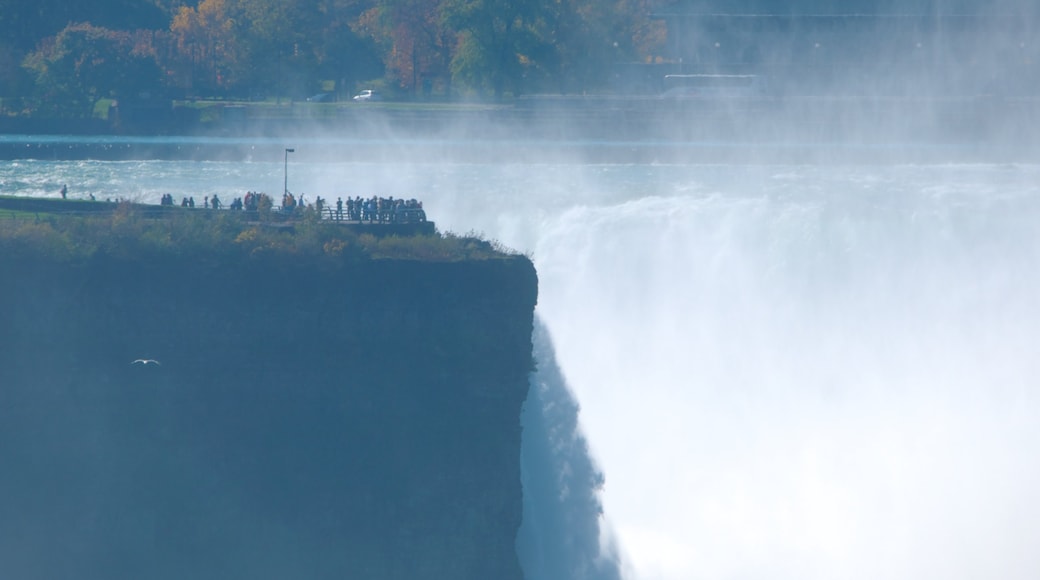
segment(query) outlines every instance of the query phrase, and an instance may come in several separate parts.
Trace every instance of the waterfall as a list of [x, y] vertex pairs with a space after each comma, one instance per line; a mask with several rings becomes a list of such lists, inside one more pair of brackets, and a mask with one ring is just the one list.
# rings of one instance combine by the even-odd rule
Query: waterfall
[[[524, 419], [525, 524], [517, 545], [531, 580], [574, 573], [595, 580], [621, 573], [627, 579], [750, 578], [805, 579], [1031, 578], [1039, 566], [1040, 506], [1033, 491], [1040, 482], [1040, 404], [1035, 385], [1040, 374], [1040, 165], [737, 165], [569, 164], [351, 163], [299, 164], [291, 177], [301, 191], [334, 195], [364, 191], [420, 198], [441, 231], [480, 232], [531, 255], [540, 275], [538, 365]], [[55, 192], [61, 183], [92, 183], [116, 196], [157, 201], [161, 191], [181, 195], [281, 188], [281, 159], [254, 163], [12, 163], [0, 177], [14, 193]]]
[[522, 472], [524, 496], [524, 521], [518, 536], [517, 549], [527, 580], [566, 578], [570, 580], [620, 580], [619, 562], [609, 539], [609, 530], [601, 528], [602, 505], [598, 494], [604, 481], [603, 476], [589, 455], [587, 442], [578, 425], [579, 408], [554, 358], [552, 343], [543, 323], [536, 324], [534, 340], [538, 370], [532, 374], [530, 389], [523, 416]]
[[1040, 481], [1040, 401], [1036, 393], [1040, 337], [1040, 242], [1037, 168], [1012, 166], [728, 167], [662, 169], [639, 188], [603, 192], [600, 204], [588, 190], [555, 202], [555, 212], [529, 221], [540, 282], [539, 313], [551, 335], [562, 376], [574, 391], [590, 451], [606, 477], [601, 501], [632, 578], [810, 578], [1029, 577], [1040, 562], [1032, 546], [1040, 535], [1040, 505], [1032, 491]]

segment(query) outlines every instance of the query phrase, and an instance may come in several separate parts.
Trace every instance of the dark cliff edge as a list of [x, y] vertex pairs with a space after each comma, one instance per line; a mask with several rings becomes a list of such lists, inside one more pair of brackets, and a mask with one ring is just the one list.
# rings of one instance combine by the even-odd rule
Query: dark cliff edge
[[[0, 254], [0, 576], [14, 578], [187, 578], [520, 579], [516, 540], [522, 517], [520, 414], [528, 392], [537, 279], [532, 263], [522, 256], [440, 262], [372, 258], [331, 268], [284, 259], [208, 260], [189, 255], [132, 256], [98, 252], [82, 260], [49, 259], [45, 250]], [[136, 359], [157, 359], [161, 364], [131, 364]]]

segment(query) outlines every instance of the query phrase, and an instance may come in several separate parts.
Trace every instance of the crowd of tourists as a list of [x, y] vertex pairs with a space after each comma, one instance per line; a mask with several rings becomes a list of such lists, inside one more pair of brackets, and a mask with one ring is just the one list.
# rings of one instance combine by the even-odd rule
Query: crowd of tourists
[[344, 205], [342, 198], [337, 199], [335, 212], [333, 214], [333, 219], [377, 223], [389, 223], [426, 221], [424, 209], [421, 202], [413, 198], [407, 200], [390, 197], [384, 198], [376, 196], [365, 200], [358, 196], [352, 199], [348, 197]]
[[[203, 207], [206, 209], [220, 209], [224, 206], [215, 193], [211, 199], [208, 195], [204, 198]], [[195, 201], [193, 196], [183, 197], [179, 205], [186, 208], [196, 208]], [[175, 202], [172, 194], [164, 194], [161, 198], [160, 206], [174, 206]]]
[[[406, 200], [401, 198], [375, 196], [365, 199], [358, 196], [344, 200], [340, 196], [332, 206], [324, 199], [318, 196], [313, 204], [307, 204], [302, 194], [298, 196], [290, 192], [285, 192], [278, 210], [285, 215], [301, 214], [308, 209], [315, 211], [320, 218], [336, 221], [348, 221], [386, 224], [391, 223], [407, 223], [426, 222], [426, 217], [422, 202], [414, 198]], [[234, 198], [225, 208], [232, 211], [269, 211], [275, 209], [271, 197], [264, 193], [248, 191], [244, 197]], [[203, 209], [223, 209], [226, 205], [215, 195], [204, 197]], [[179, 206], [187, 208], [196, 208], [193, 196], [182, 197]], [[164, 194], [161, 198], [161, 206], [172, 206], [176, 205], [172, 194]]]

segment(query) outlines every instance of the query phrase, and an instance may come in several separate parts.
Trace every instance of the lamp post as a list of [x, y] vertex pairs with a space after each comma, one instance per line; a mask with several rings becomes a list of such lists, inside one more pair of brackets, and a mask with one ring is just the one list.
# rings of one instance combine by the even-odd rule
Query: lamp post
[[284, 158], [284, 166], [283, 170], [284, 182], [283, 195], [288, 195], [287, 180], [287, 164], [288, 154], [296, 152], [294, 148], [286, 148]]

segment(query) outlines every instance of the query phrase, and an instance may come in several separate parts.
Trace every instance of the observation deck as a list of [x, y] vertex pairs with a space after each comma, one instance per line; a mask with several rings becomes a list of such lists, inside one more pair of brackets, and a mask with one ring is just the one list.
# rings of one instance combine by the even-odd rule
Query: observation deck
[[[122, 207], [127, 207], [142, 216], [151, 219], [161, 219], [189, 215], [202, 217], [206, 215], [230, 215], [267, 226], [291, 229], [296, 224], [308, 219], [308, 215], [316, 215], [312, 205], [305, 209], [289, 212], [275, 206], [263, 216], [259, 210], [233, 210], [225, 207], [221, 209], [149, 204], [125, 201], [45, 198], [14, 196], [0, 196], [0, 221], [38, 220], [46, 216], [64, 216], [75, 217], [98, 216], [113, 212]], [[321, 221], [350, 229], [358, 233], [367, 233], [379, 236], [402, 236], [431, 235], [437, 232], [434, 222], [425, 220], [425, 214], [420, 219], [413, 219], [403, 222], [349, 219], [344, 215], [338, 214], [335, 207], [323, 207], [320, 214]]]

